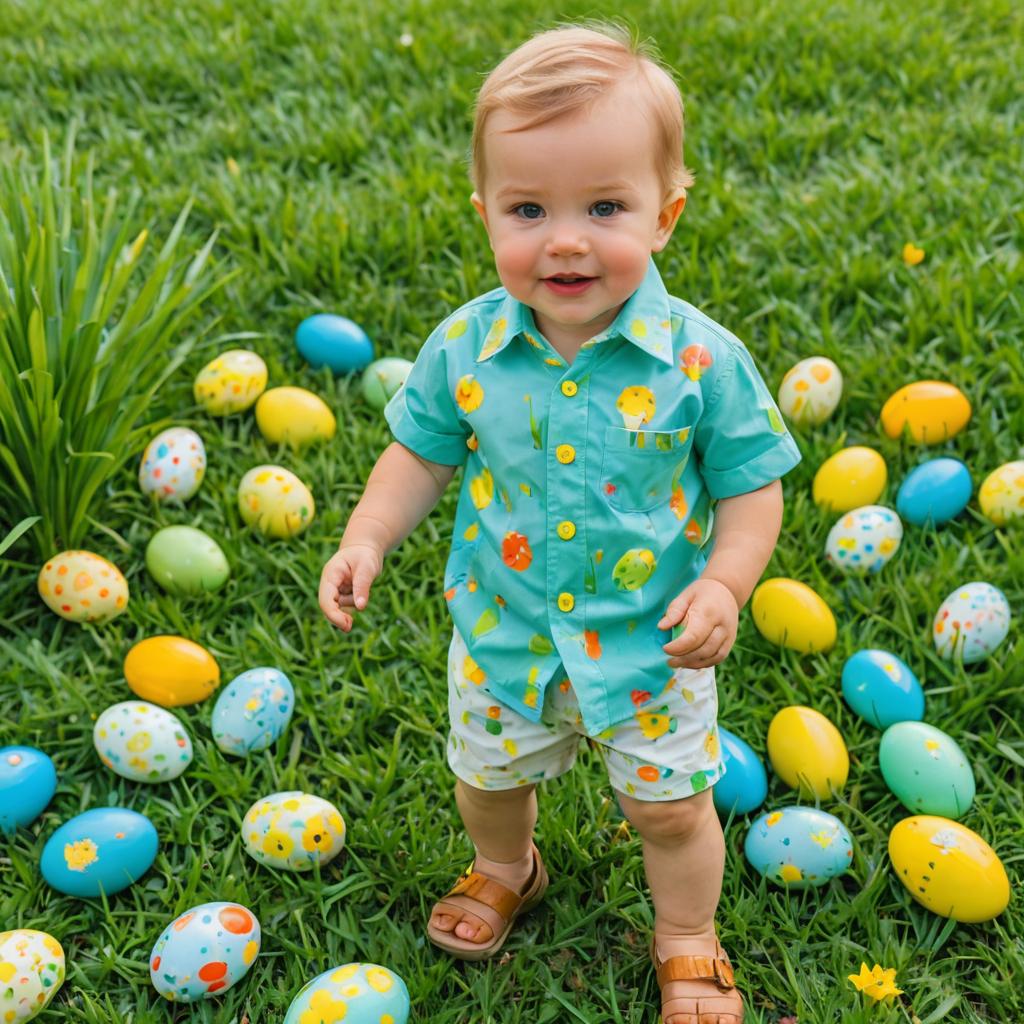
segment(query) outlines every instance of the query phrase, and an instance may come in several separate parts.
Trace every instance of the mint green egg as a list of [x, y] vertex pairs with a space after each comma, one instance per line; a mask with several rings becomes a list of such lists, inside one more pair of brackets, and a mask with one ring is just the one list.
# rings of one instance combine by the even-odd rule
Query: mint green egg
[[167, 591], [176, 595], [190, 595], [216, 591], [228, 580], [230, 570], [226, 557], [217, 542], [201, 530], [189, 526], [177, 525], [161, 529], [152, 537], [147, 547], [145, 557], [147, 568], [155, 580]]
[[388, 357], [374, 361], [364, 370], [361, 381], [362, 392], [365, 399], [370, 406], [379, 411], [384, 409], [388, 402], [404, 383], [413, 364], [406, 359], [395, 357]]
[[879, 764], [885, 782], [905, 807], [915, 814], [936, 815], [952, 819], [961, 818], [971, 806], [975, 793], [975, 781], [971, 767], [961, 748], [949, 735], [924, 722], [907, 720], [895, 723], [882, 734], [879, 751]]

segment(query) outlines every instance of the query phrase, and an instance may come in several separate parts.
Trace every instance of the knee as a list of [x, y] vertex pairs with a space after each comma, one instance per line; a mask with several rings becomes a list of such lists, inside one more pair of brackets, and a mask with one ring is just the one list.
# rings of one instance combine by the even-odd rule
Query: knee
[[715, 812], [711, 796], [711, 790], [707, 789], [691, 797], [672, 801], [641, 801], [619, 794], [620, 801], [628, 819], [644, 840], [660, 844], [685, 842], [702, 829]]
[[460, 803], [465, 802], [476, 806], [485, 805], [489, 807], [500, 806], [514, 806], [530, 800], [536, 788], [535, 784], [524, 785], [502, 790], [487, 790], [472, 786], [461, 779], [457, 779], [455, 785], [456, 802]]

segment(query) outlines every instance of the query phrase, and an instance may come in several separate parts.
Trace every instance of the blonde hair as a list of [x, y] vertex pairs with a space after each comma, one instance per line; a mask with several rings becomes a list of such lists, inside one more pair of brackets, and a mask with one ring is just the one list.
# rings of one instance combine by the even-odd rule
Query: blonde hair
[[655, 130], [655, 166], [666, 196], [692, 186], [695, 177], [683, 162], [684, 120], [682, 98], [678, 87], [650, 44], [631, 35], [627, 29], [616, 23], [590, 21], [546, 31], [534, 36], [503, 59], [485, 79], [475, 102], [470, 177], [475, 189], [482, 195], [486, 172], [484, 137], [487, 121], [492, 112], [501, 108], [526, 119], [516, 130], [530, 129], [591, 105], [621, 82], [636, 80], [644, 86]]

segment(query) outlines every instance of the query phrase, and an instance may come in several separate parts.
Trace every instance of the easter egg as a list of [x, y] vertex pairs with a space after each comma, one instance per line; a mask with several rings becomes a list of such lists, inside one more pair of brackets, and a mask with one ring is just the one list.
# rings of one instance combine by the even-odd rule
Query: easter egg
[[214, 707], [211, 725], [214, 738], [219, 748], [227, 754], [241, 755], [265, 749], [278, 739], [289, 723], [294, 706], [294, 690], [289, 678], [280, 670], [270, 667], [259, 667], [242, 672], [223, 688]]
[[215, 540], [201, 530], [187, 525], [175, 525], [158, 530], [149, 541], [145, 554], [146, 567], [155, 580], [168, 592], [178, 595], [191, 595], [217, 591], [227, 580], [231, 572], [226, 557]]
[[256, 403], [255, 415], [258, 427], [266, 440], [272, 443], [288, 443], [294, 450], [314, 441], [329, 439], [335, 435], [336, 421], [334, 414], [321, 398], [308, 390], [296, 387], [278, 387], [266, 391]]
[[366, 403], [378, 411], [383, 410], [392, 397], [404, 384], [413, 365], [409, 360], [396, 357], [389, 357], [373, 361], [364, 371], [361, 380], [361, 389]]
[[812, 487], [813, 501], [828, 512], [841, 513], [876, 502], [884, 490], [887, 478], [886, 465], [880, 454], [872, 449], [860, 446], [854, 446], [840, 450], [825, 460], [816, 472]]
[[47, 933], [28, 928], [0, 932], [0, 1020], [8, 1024], [15, 1024], [33, 1019], [48, 1005], [62, 985], [65, 975], [65, 955], [60, 943]]
[[28, 746], [0, 746], [0, 831], [12, 835], [17, 828], [31, 824], [44, 810], [54, 795], [57, 779], [52, 759], [42, 751]]
[[838, 366], [830, 359], [818, 356], [805, 359], [795, 364], [784, 376], [778, 392], [778, 406], [790, 421], [801, 426], [821, 424], [831, 416], [838, 404], [842, 393], [843, 379]]
[[844, 664], [841, 679], [842, 693], [848, 705], [863, 719], [878, 728], [885, 729], [897, 722], [922, 720], [925, 702], [922, 688], [915, 674], [899, 657], [884, 650], [866, 649], [854, 653]]
[[182, 427], [171, 427], [157, 434], [146, 446], [139, 469], [139, 484], [143, 493], [151, 494], [163, 503], [184, 503], [198, 491], [204, 477], [207, 463], [205, 449], [202, 439], [195, 431]]
[[827, 799], [842, 789], [847, 780], [849, 768], [849, 756], [841, 734], [831, 721], [815, 709], [798, 705], [793, 705], [782, 709], [773, 718], [767, 731], [767, 752], [774, 771], [788, 786], [819, 799]]
[[1024, 515], [1024, 459], [1006, 463], [995, 470], [986, 477], [979, 491], [979, 503], [983, 514], [998, 526], [1004, 526], [1012, 519]]
[[826, 540], [826, 557], [831, 564], [844, 571], [864, 574], [878, 571], [891, 559], [898, 549], [903, 535], [902, 525], [896, 513], [882, 506], [869, 505], [844, 513], [832, 527]]
[[128, 583], [118, 568], [103, 557], [85, 550], [68, 550], [55, 555], [45, 563], [39, 574], [37, 585], [39, 594], [50, 609], [68, 621], [103, 623], [111, 620], [125, 610], [129, 599]]
[[923, 444], [936, 444], [953, 437], [965, 427], [971, 416], [971, 405], [962, 392], [953, 385], [946, 382], [924, 380], [907, 385], [894, 392], [882, 407], [881, 420], [884, 431], [891, 438], [898, 438], [906, 432], [913, 440]]
[[918, 815], [902, 819], [890, 832], [888, 850], [897, 877], [916, 901], [935, 914], [967, 923], [978, 923], [998, 916], [1008, 905], [1010, 893], [1009, 881], [1003, 864], [990, 846], [972, 830], [943, 816]]
[[93, 732], [94, 745], [103, 763], [115, 773], [133, 781], [148, 782], [163, 782], [176, 778], [186, 770], [193, 757], [192, 743], [185, 728], [176, 716], [160, 707], [142, 701], [128, 701], [109, 706], [97, 719]]
[[40, 863], [42, 875], [50, 886], [65, 894], [78, 897], [97, 897], [102, 893], [109, 896], [131, 885], [147, 871], [155, 859], [159, 844], [156, 830], [148, 818], [134, 811], [117, 807], [101, 807], [83, 812], [59, 827], [45, 844]]
[[266, 386], [268, 375], [266, 364], [260, 356], [248, 350], [233, 349], [219, 355], [200, 370], [194, 381], [194, 398], [210, 415], [225, 416], [246, 410], [256, 401]]
[[238, 489], [239, 510], [244, 521], [268, 536], [287, 538], [302, 532], [314, 520], [315, 508], [313, 496], [304, 483], [293, 473], [282, 467], [274, 465], [262, 465], [249, 470], [242, 479]]
[[767, 776], [763, 764], [751, 746], [739, 737], [719, 725], [718, 730], [724, 765], [724, 773], [712, 789], [713, 801], [717, 811], [724, 815], [732, 812], [738, 815], [752, 812], [762, 805], [767, 795]]
[[938, 815], [949, 818], [960, 818], [970, 807], [975, 794], [975, 782], [971, 768], [962, 750], [950, 736], [935, 727], [921, 721], [906, 721], [893, 724], [883, 734], [879, 749], [879, 764], [884, 779], [890, 790], [911, 812]]
[[249, 809], [243, 821], [242, 834], [244, 848], [248, 854], [265, 866], [295, 871], [309, 871], [318, 863], [324, 867], [344, 848], [345, 825], [341, 815], [334, 806], [322, 798], [296, 791], [288, 791], [273, 794], [254, 803]]
[[167, 707], [174, 707], [198, 702], [211, 695], [220, 684], [220, 670], [213, 656], [202, 646], [183, 637], [172, 635], [159, 635], [138, 641], [129, 651], [125, 659], [123, 671], [129, 686], [140, 698]]
[[290, 1004], [283, 1024], [306, 1024], [344, 1020], [344, 1024], [407, 1024], [410, 1007], [410, 1001], [406, 985], [400, 977], [385, 967], [369, 963], [352, 963], [329, 969], [306, 984]]
[[850, 833], [838, 818], [820, 809], [796, 805], [764, 813], [752, 824], [745, 839], [744, 852], [747, 859], [755, 869], [769, 880], [786, 887], [799, 889], [821, 885], [846, 871], [852, 861], [853, 845]]
[[964, 663], [974, 663], [985, 659], [999, 646], [1008, 634], [1011, 616], [1009, 604], [1001, 590], [985, 582], [974, 581], [957, 588], [943, 601], [935, 615], [932, 628], [934, 643], [939, 654], [946, 659], [960, 658]]
[[297, 350], [315, 369], [326, 365], [336, 374], [362, 369], [373, 359], [373, 345], [366, 333], [358, 324], [340, 315], [325, 313], [319, 313], [304, 319], [297, 328], [295, 338]]
[[751, 605], [755, 627], [768, 641], [805, 653], [829, 650], [835, 643], [837, 632], [835, 619], [830, 609], [813, 589], [799, 581], [776, 576], [764, 581], [754, 590]]
[[152, 949], [149, 960], [151, 980], [158, 993], [171, 1002], [192, 1002], [223, 994], [245, 976], [260, 950], [261, 926], [251, 911], [235, 902], [210, 902], [191, 908], [180, 915], [165, 928]]
[[954, 518], [965, 508], [971, 497], [973, 485], [970, 473], [966, 465], [958, 459], [943, 457], [927, 461], [915, 467], [905, 478], [898, 491], [896, 503], [898, 514], [913, 525], [940, 524]]

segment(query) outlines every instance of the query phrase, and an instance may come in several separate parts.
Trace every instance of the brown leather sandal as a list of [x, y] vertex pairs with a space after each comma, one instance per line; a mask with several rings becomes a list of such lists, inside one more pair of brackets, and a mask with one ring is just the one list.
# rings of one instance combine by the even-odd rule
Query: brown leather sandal
[[468, 868], [446, 895], [435, 904], [430, 917], [440, 909], [449, 908], [471, 913], [485, 922], [491, 928], [493, 935], [488, 942], [474, 942], [436, 928], [428, 922], [427, 935], [433, 943], [459, 959], [477, 961], [489, 958], [500, 950], [517, 918], [537, 905], [543, 897], [549, 883], [549, 878], [536, 846], [532, 844], [533, 870], [521, 893], [516, 893], [494, 879]]
[[721, 994], [704, 996], [679, 996], [662, 1002], [662, 1021], [666, 1006], [678, 1003], [678, 1008], [670, 1009], [668, 1016], [681, 1016], [687, 1024], [742, 1024], [743, 1016], [742, 999], [736, 990], [732, 964], [716, 937], [714, 941], [714, 955], [675, 955], [661, 962], [658, 957], [655, 939], [652, 935], [650, 950], [651, 958], [655, 967], [659, 988], [663, 993], [666, 985], [673, 981], [706, 979], [714, 982]]

